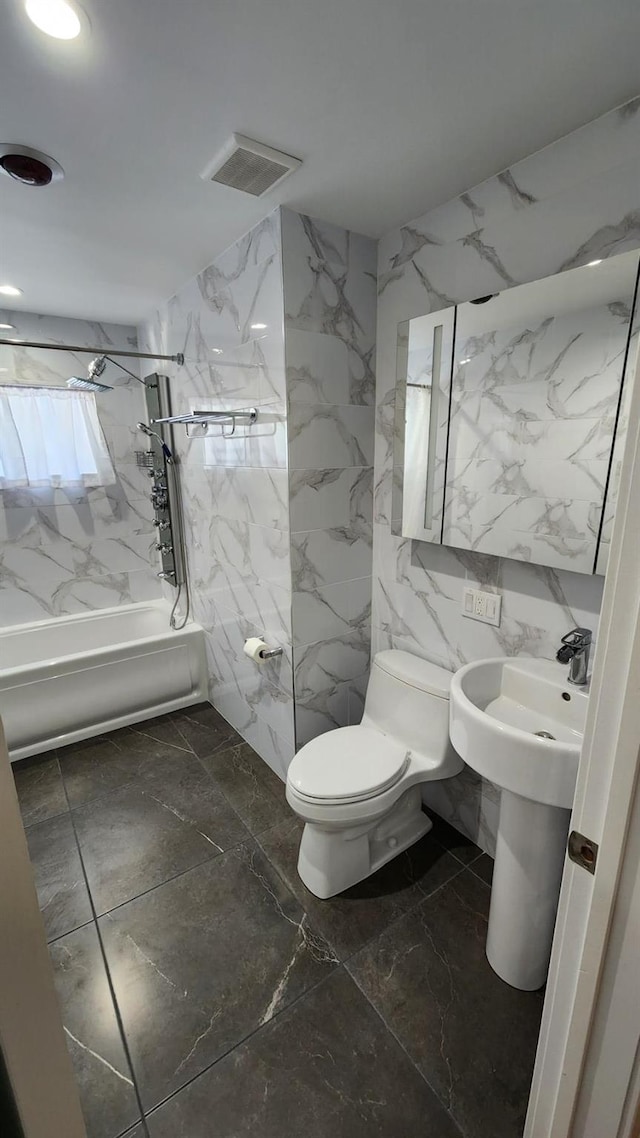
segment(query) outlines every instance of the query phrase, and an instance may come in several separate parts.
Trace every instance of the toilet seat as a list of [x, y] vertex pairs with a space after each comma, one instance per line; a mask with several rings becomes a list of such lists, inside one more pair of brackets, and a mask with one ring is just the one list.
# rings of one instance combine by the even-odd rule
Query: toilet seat
[[402, 777], [410, 763], [410, 753], [380, 731], [361, 725], [337, 729], [317, 737], [301, 748], [290, 764], [287, 779], [290, 787], [299, 798], [318, 803], [360, 802], [374, 797], [393, 787]]

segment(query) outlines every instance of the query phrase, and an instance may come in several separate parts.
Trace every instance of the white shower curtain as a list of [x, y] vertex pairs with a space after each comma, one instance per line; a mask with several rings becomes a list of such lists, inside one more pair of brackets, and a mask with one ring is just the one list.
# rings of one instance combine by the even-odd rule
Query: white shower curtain
[[7, 385], [0, 388], [0, 488], [51, 486], [56, 487], [80, 483], [87, 487], [111, 485], [117, 480], [101, 426], [93, 393], [52, 388], [34, 388]]

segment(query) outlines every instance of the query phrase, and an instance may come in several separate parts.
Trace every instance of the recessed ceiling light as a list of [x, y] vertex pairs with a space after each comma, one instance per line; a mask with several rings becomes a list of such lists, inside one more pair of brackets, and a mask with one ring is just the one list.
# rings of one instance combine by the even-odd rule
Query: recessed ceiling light
[[0, 323], [0, 330], [14, 330], [15, 326], [9, 323]]
[[15, 181], [24, 185], [34, 187], [45, 187], [56, 181], [61, 180], [64, 176], [64, 172], [59, 163], [42, 152], [20, 143], [0, 143], [0, 173], [8, 175]]
[[255, 323], [250, 326], [252, 330], [263, 330], [267, 328], [267, 324], [263, 323]]
[[80, 33], [82, 26], [80, 18], [74, 7], [65, 0], [26, 0], [25, 9], [30, 20], [42, 31], [46, 34], [57, 39], [68, 40], [76, 38]]
[[589, 262], [587, 263], [587, 267], [593, 267], [598, 265], [602, 263], [602, 259], [596, 259]]
[[13, 297], [17, 297], [22, 295], [22, 290], [16, 287], [9, 284], [0, 285], [0, 294]]

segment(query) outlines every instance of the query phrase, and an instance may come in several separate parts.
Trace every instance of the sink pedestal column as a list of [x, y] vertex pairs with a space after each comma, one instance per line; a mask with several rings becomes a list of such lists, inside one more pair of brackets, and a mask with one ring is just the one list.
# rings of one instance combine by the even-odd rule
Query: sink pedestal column
[[510, 985], [522, 990], [536, 990], [544, 984], [547, 975], [570, 819], [570, 811], [534, 802], [502, 789], [486, 951], [488, 960], [495, 972]]

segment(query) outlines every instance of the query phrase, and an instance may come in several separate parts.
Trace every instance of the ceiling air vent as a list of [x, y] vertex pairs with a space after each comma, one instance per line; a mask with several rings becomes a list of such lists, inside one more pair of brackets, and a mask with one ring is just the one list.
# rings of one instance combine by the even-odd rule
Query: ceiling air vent
[[234, 134], [224, 148], [202, 172], [201, 176], [203, 180], [219, 183], [255, 196], [263, 195], [301, 165], [301, 160], [280, 152], [239, 134]]

